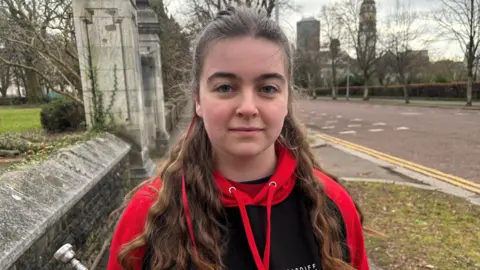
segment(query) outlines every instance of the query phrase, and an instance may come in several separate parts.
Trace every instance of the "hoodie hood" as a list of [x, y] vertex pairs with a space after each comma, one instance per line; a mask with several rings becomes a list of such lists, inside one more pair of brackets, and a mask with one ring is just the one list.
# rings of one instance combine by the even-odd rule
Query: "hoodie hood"
[[275, 149], [278, 157], [276, 169], [274, 173], [256, 196], [252, 197], [248, 194], [234, 187], [231, 182], [224, 177], [217, 171], [214, 172], [214, 178], [221, 193], [220, 198], [225, 207], [238, 207], [239, 205], [238, 198], [246, 205], [255, 205], [266, 206], [270, 203], [268, 197], [270, 190], [274, 190], [271, 204], [274, 205], [279, 203], [286, 199], [294, 188], [296, 178], [294, 174], [296, 167], [296, 161], [292, 153], [287, 148], [276, 142]]

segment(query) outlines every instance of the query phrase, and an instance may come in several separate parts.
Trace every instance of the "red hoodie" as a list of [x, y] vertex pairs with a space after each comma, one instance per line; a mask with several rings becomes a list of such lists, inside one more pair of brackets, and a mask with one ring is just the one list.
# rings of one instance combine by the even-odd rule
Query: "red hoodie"
[[[220, 199], [226, 208], [227, 217], [230, 235], [224, 262], [228, 269], [259, 269], [263, 270], [290, 269], [321, 269], [318, 245], [314, 236], [309, 217], [310, 202], [298, 187], [295, 175], [296, 162], [289, 150], [277, 145], [278, 162], [276, 172], [262, 184], [252, 184], [236, 183], [226, 179], [216, 171], [214, 175], [221, 193]], [[338, 219], [343, 237], [344, 260], [352, 265], [355, 269], [364, 270], [369, 269], [365, 251], [363, 233], [358, 214], [351, 198], [340, 185], [316, 169], [314, 173], [323, 184], [327, 195], [327, 206]], [[108, 270], [122, 270], [117, 260], [117, 256], [121, 246], [130, 241], [143, 232], [149, 208], [155, 200], [162, 181], [158, 179], [150, 185], [145, 186], [135, 194], [125, 210], [116, 229], [111, 243]], [[135, 258], [134, 269], [142, 270], [149, 269], [150, 251], [151, 246], [136, 249], [131, 255]], [[196, 247], [194, 225], [190, 219], [187, 197], [188, 182], [183, 179], [182, 197], [191, 239]]]

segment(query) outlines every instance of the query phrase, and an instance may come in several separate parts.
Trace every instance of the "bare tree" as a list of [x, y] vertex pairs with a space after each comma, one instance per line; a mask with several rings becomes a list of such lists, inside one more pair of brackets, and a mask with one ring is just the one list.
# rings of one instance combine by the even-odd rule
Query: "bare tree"
[[5, 64], [22, 69], [25, 76], [25, 85], [28, 101], [32, 103], [39, 103], [42, 98], [42, 83], [51, 90], [61, 93], [81, 102], [76, 93], [66, 93], [59, 90], [53, 80], [52, 75], [59, 77], [74, 90], [80, 90], [81, 79], [79, 74], [78, 59], [73, 32], [73, 21], [71, 9], [72, 2], [68, 0], [32, 0], [28, 1], [14, 0], [2, 0], [3, 6], [1, 10], [9, 25], [1, 33], [3, 39], [15, 45], [17, 52], [20, 56], [15, 61], [0, 56], [0, 60]]
[[467, 69], [463, 63], [448, 59], [444, 59], [431, 63], [429, 67], [429, 73], [430, 81], [437, 82], [446, 82], [461, 81], [466, 79], [467, 75]]
[[[200, 32], [215, 16], [217, 12], [229, 6], [247, 6], [247, 7], [265, 11], [268, 17], [271, 17], [274, 11], [276, 0], [190, 0], [186, 6], [184, 12], [184, 14], [191, 18], [186, 27], [193, 34]], [[297, 10], [291, 0], [279, 0], [279, 7], [284, 10]]]
[[[413, 51], [412, 46], [414, 42], [422, 46], [426, 44], [423, 40], [426, 32], [425, 23], [422, 24], [420, 20], [420, 14], [412, 10], [409, 2], [405, 3], [397, 0], [394, 10], [387, 17], [385, 31], [382, 35], [386, 52], [393, 60], [393, 69], [403, 90], [404, 98], [406, 104], [410, 103], [408, 91], [408, 86], [414, 74], [414, 68], [418, 65], [425, 64], [424, 57], [422, 57], [421, 52]], [[429, 63], [427, 58], [426, 65]]]
[[372, 0], [342, 0], [335, 4], [337, 15], [347, 31], [348, 38], [352, 41], [353, 46], [356, 52], [357, 60], [356, 58], [357, 65], [361, 71], [364, 78], [364, 91], [363, 100], [369, 100], [369, 91], [368, 87], [371, 78], [374, 73], [375, 62], [378, 60], [377, 53], [376, 13], [375, 2]]
[[375, 64], [375, 74], [380, 85], [386, 86], [387, 85], [391, 83], [391, 78], [394, 72], [393, 73], [394, 60], [391, 56], [390, 54], [385, 54], [377, 60]]
[[337, 78], [337, 68], [336, 70], [338, 58], [340, 51], [340, 40], [338, 39], [331, 39], [330, 42], [329, 49], [331, 61], [332, 73], [332, 99], [336, 100], [337, 98], [337, 93], [336, 89], [337, 83], [336, 76]]
[[12, 78], [12, 70], [11, 66], [7, 65], [0, 65], [0, 92], [2, 97], [5, 98], [7, 95], [7, 91], [11, 84]]
[[319, 52], [313, 52], [309, 51], [297, 50], [295, 58], [295, 67], [294, 72], [295, 84], [303, 89], [308, 93], [312, 93], [314, 99], [316, 92], [313, 90], [317, 87], [321, 85], [321, 64], [322, 60]]
[[337, 65], [339, 61], [339, 57], [341, 52], [340, 47], [346, 37], [346, 33], [344, 25], [342, 23], [341, 19], [337, 14], [335, 5], [330, 4], [322, 6], [320, 15], [321, 21], [321, 36], [329, 42], [329, 48], [331, 64], [332, 76], [331, 80], [332, 92], [332, 99], [337, 99], [337, 93], [336, 89], [337, 85]]
[[433, 17], [440, 27], [441, 36], [447, 36], [457, 41], [464, 53], [467, 64], [467, 70], [468, 80], [466, 98], [466, 106], [472, 106], [472, 100], [473, 69], [476, 56], [478, 55], [478, 48], [480, 41], [480, 0], [441, 0], [442, 7], [434, 13]]

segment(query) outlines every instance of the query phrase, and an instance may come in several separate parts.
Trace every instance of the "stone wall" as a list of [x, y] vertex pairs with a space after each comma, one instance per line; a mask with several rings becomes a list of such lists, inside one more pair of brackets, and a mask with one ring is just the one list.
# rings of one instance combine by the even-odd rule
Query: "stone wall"
[[177, 125], [181, 115], [184, 111], [189, 109], [185, 107], [188, 106], [188, 102], [189, 101], [185, 100], [184, 101], [180, 101], [176, 103], [174, 103], [170, 101], [165, 103], [165, 122], [166, 130], [170, 133], [172, 133], [175, 129], [176, 125]]
[[53, 255], [59, 247], [67, 243], [71, 243], [81, 262], [88, 266], [93, 262], [103, 244], [113, 230], [114, 222], [108, 222], [108, 215], [120, 206], [126, 193], [135, 183], [130, 182], [128, 156], [131, 146], [112, 135], [106, 134], [89, 141], [64, 150], [41, 164], [28, 167], [20, 171], [11, 172], [0, 176], [0, 257], [0, 269], [32, 270], [69, 269], [53, 259]]

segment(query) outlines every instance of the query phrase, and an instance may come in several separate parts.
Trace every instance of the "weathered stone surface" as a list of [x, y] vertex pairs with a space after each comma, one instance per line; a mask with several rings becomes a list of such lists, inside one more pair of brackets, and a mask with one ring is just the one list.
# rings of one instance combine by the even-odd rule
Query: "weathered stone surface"
[[6, 173], [0, 177], [0, 228], [0, 269], [15, 267], [19, 269], [65, 269], [65, 265], [61, 265], [53, 259], [54, 252], [62, 245], [68, 242], [74, 245], [77, 254], [87, 262], [92, 262], [95, 248], [102, 244], [95, 238], [104, 239], [110, 231], [107, 221], [108, 215], [121, 204], [124, 195], [131, 187], [129, 173], [129, 161], [128, 156], [131, 146], [109, 133], [76, 146], [64, 150], [41, 164], [28, 167], [21, 171]]
[[[156, 135], [161, 128], [163, 113], [162, 103], [157, 102], [158, 93], [157, 89], [159, 85], [163, 99], [163, 90], [161, 80], [161, 67], [160, 63], [155, 63], [155, 68], [146, 78], [147, 82], [152, 81], [151, 86], [147, 86], [148, 93], [145, 93], [142, 75], [142, 69], [140, 55], [146, 45], [140, 45], [137, 21], [144, 21], [143, 17], [147, 17], [147, 22], [152, 23], [151, 12], [155, 13], [145, 5], [140, 5], [143, 11], [137, 14], [137, 7], [135, 2], [130, 0], [74, 0], [73, 7], [74, 19], [84, 99], [87, 110], [87, 125], [92, 127], [91, 118], [92, 113], [88, 110], [93, 102], [92, 87], [90, 70], [94, 70], [96, 77], [95, 85], [104, 95], [103, 102], [106, 109], [111, 103], [114, 118], [125, 126], [126, 135], [139, 146], [137, 150], [142, 152], [146, 149], [155, 149]], [[130, 158], [136, 168], [143, 168], [145, 173], [139, 174], [132, 172], [133, 176], [140, 175], [146, 178], [151, 177], [147, 173], [152, 171], [151, 166], [152, 161], [148, 159], [135, 160]], [[160, 54], [158, 36], [155, 43], [147, 44]], [[81, 156], [84, 153], [75, 153]], [[134, 148], [132, 152], [138, 151]]]

